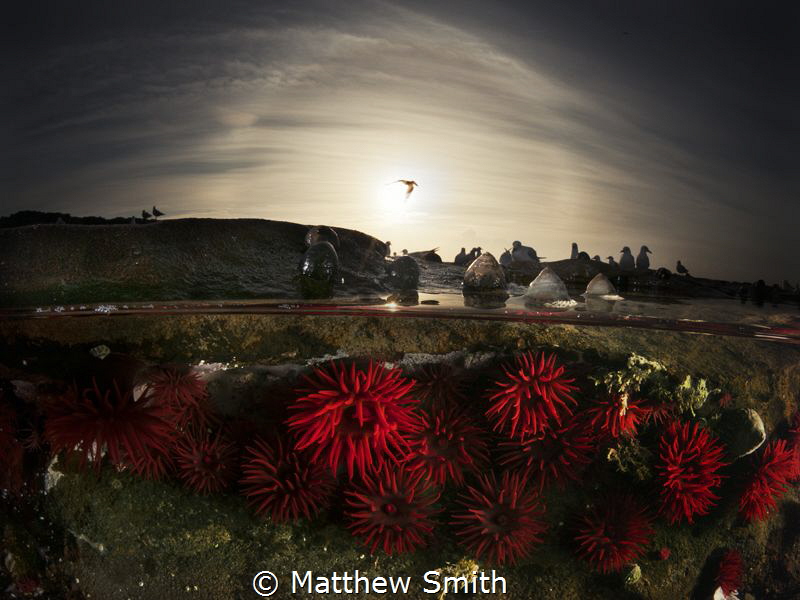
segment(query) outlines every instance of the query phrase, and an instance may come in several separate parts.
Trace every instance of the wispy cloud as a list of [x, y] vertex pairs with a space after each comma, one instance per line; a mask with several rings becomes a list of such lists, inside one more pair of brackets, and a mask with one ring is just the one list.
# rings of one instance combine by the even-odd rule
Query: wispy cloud
[[[37, 91], [13, 132], [19, 143], [4, 157], [15, 169], [5, 178], [11, 210], [34, 208], [86, 213], [133, 214], [155, 202], [173, 215], [250, 216], [354, 227], [393, 241], [395, 248], [442, 247], [448, 258], [463, 245], [477, 244], [498, 253], [514, 239], [524, 239], [547, 257], [565, 256], [572, 240], [601, 257], [644, 242], [656, 251], [656, 262], [672, 266], [675, 259], [689, 257], [694, 271], [730, 276], [754, 276], [757, 263], [730, 264], [731, 253], [745, 251], [763, 262], [768, 254], [756, 252], [759, 241], [742, 241], [743, 226], [788, 233], [786, 222], [767, 224], [752, 194], [768, 185], [758, 173], [732, 172], [727, 165], [650, 126], [646, 94], [604, 86], [594, 92], [558, 76], [558, 64], [538, 65], [535, 51], [519, 57], [502, 51], [491, 40], [418, 13], [381, 4], [363, 3], [344, 19], [334, 14], [280, 16], [265, 11], [247, 22], [222, 20], [186, 31], [165, 30], [73, 44], [40, 61], [29, 76], [28, 89]], [[391, 208], [380, 200], [392, 180], [409, 176], [421, 182], [407, 206]], [[463, 240], [466, 231], [477, 241]]]

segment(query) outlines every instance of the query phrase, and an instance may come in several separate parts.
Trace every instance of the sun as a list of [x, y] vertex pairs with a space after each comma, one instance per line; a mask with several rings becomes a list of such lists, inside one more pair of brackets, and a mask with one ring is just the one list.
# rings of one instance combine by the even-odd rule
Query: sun
[[387, 221], [394, 222], [402, 222], [407, 220], [414, 210], [416, 203], [418, 190], [416, 189], [407, 197], [407, 186], [401, 182], [389, 179], [382, 181], [377, 185], [376, 193], [379, 209], [382, 215]]

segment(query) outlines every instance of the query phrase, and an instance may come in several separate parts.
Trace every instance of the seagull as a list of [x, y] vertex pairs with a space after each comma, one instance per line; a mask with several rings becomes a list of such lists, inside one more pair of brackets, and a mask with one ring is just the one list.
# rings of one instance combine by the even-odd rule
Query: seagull
[[619, 266], [616, 262], [613, 256], [612, 256], [607, 257], [607, 258], [609, 266], [616, 268]]
[[649, 269], [650, 263], [649, 258], [646, 253], [652, 253], [647, 246], [643, 245], [641, 248], [640, 252], [636, 258], [636, 268], [640, 270], [645, 270]]
[[154, 206], [153, 205], [152, 212], [153, 216], [157, 219], [159, 216], [163, 216], [165, 214], [160, 211]]
[[147, 220], [153, 216], [145, 210], [142, 210], [142, 219], [146, 221]]
[[578, 258], [579, 253], [578, 244], [574, 242], [572, 243], [571, 254], [570, 259], [574, 260]]
[[522, 262], [526, 262], [539, 263], [539, 258], [535, 250], [531, 247], [522, 245], [520, 241], [517, 240], [512, 243], [512, 249], [511, 253], [513, 261]]
[[619, 265], [621, 270], [626, 271], [630, 271], [634, 270], [635, 266], [635, 261], [630, 249], [627, 245], [620, 251], [622, 254]]
[[676, 271], [680, 274], [689, 276], [689, 272], [684, 265], [683, 266], [680, 260], [678, 260], [677, 263], [676, 267]]
[[391, 183], [404, 183], [407, 187], [405, 197], [406, 201], [414, 190], [415, 186], [420, 185], [416, 181], [412, 180], [406, 180], [400, 179]]

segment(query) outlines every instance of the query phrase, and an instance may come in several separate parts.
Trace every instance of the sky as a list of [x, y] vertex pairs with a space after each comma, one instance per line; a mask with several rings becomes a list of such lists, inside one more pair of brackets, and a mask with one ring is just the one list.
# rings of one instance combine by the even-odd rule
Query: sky
[[[74, 215], [129, 216], [155, 205], [169, 217], [262, 218], [357, 229], [411, 251], [437, 248], [448, 261], [464, 246], [499, 254], [517, 238], [551, 261], [568, 257], [572, 241], [592, 255], [617, 257], [622, 246], [650, 246], [652, 265], [673, 269], [678, 258], [696, 275], [742, 280], [800, 281], [800, 43], [800, 9], [796, 3], [608, 1], [581, 2], [445, 1], [141, 2], [19, 3], [8, 11], [2, 40], [0, 118], [0, 214], [29, 210], [69, 212]], [[407, 200], [398, 179], [414, 179], [419, 185]]]

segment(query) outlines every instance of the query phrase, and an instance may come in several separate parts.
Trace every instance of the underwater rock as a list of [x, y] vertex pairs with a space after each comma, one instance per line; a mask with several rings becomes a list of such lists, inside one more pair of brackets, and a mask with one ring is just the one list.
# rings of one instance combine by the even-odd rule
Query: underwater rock
[[531, 283], [524, 296], [526, 303], [542, 304], [551, 302], [566, 301], [570, 300], [565, 284], [550, 267], [545, 267]]
[[738, 458], [751, 454], [763, 444], [766, 438], [764, 423], [756, 411], [748, 408], [744, 409], [726, 410], [722, 412], [717, 428], [720, 440], [724, 443], [729, 453]]
[[302, 297], [307, 298], [327, 298], [332, 296], [334, 285], [338, 282], [339, 262], [338, 256], [331, 242], [323, 241], [311, 245], [304, 255], [299, 266], [300, 273], [299, 286]]
[[505, 307], [505, 301], [508, 299], [509, 295], [504, 289], [484, 292], [475, 292], [463, 291], [464, 305], [471, 308], [482, 308], [486, 309], [501, 308]]
[[401, 306], [417, 306], [419, 303], [419, 293], [415, 290], [400, 290], [397, 292], [392, 294], [387, 297], [387, 303], [392, 303]]
[[600, 313], [608, 313], [613, 312], [613, 309], [616, 303], [616, 300], [606, 298], [599, 296], [586, 296], [586, 308], [588, 311]]
[[603, 273], [599, 273], [588, 283], [585, 293], [586, 296], [591, 296], [616, 295], [616, 289], [608, 278]]
[[392, 289], [399, 290], [415, 290], [419, 283], [420, 269], [415, 259], [409, 256], [402, 256], [395, 259], [386, 266], [387, 278], [387, 283]]
[[474, 260], [467, 269], [464, 275], [462, 287], [465, 293], [484, 292], [500, 290], [505, 290], [507, 285], [505, 274], [502, 268], [491, 253], [483, 253]]
[[305, 238], [306, 245], [310, 247], [317, 243], [324, 242], [329, 242], [337, 251], [340, 247], [340, 243], [339, 236], [333, 228], [326, 226], [314, 226], [307, 231]]

